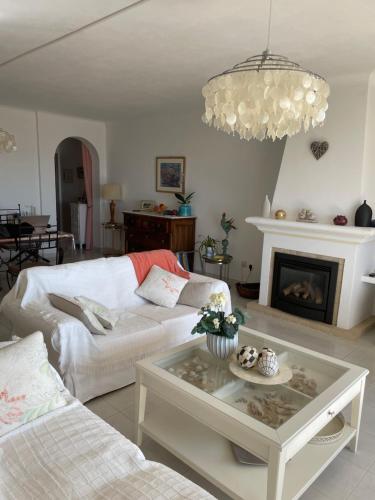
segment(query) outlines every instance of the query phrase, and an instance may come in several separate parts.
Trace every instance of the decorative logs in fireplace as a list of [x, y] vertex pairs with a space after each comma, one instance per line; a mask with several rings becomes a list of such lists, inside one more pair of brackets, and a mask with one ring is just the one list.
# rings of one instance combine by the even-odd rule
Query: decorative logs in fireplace
[[286, 297], [292, 294], [294, 297], [313, 302], [318, 305], [323, 303], [323, 294], [322, 290], [319, 286], [315, 286], [310, 282], [306, 280], [300, 282], [295, 282], [286, 287], [282, 291], [283, 295]]

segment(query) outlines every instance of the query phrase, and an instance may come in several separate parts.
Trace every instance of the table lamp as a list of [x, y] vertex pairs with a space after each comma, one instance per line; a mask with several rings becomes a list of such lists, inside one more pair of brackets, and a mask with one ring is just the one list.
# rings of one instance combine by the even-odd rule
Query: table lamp
[[116, 204], [114, 200], [120, 200], [121, 198], [121, 186], [120, 184], [110, 183], [111, 184], [106, 184], [102, 186], [102, 198], [108, 200], [110, 200], [110, 219], [109, 224], [115, 224], [115, 219], [114, 221], [115, 214], [115, 210]]

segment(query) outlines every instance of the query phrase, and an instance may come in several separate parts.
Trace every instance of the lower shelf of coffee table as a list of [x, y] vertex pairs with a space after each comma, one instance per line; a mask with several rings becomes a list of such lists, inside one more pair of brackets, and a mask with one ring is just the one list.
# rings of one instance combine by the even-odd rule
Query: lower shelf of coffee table
[[[146, 417], [141, 427], [144, 433], [149, 436], [231, 497], [239, 499], [265, 500], [267, 496], [267, 466], [250, 466], [239, 464], [235, 460], [228, 440], [183, 412], [168, 404], [160, 402]], [[290, 460], [286, 467], [283, 495], [283, 500], [297, 499], [350, 441], [355, 434], [356, 430], [346, 424], [341, 438], [333, 443], [322, 445], [307, 445]]]

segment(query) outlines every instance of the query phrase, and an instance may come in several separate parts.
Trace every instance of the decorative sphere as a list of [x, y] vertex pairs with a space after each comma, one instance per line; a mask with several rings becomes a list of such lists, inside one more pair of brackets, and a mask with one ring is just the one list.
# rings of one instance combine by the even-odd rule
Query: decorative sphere
[[275, 218], [280, 220], [281, 219], [285, 219], [287, 214], [285, 210], [280, 209], [275, 212]]
[[240, 350], [237, 354], [237, 359], [241, 367], [245, 369], [249, 369], [253, 367], [257, 362], [258, 356], [258, 352], [256, 348], [251, 346], [242, 346]]
[[270, 348], [264, 347], [260, 353], [258, 357], [257, 368], [260, 373], [265, 376], [271, 377], [277, 374], [279, 370], [279, 364], [278, 359], [274, 351]]

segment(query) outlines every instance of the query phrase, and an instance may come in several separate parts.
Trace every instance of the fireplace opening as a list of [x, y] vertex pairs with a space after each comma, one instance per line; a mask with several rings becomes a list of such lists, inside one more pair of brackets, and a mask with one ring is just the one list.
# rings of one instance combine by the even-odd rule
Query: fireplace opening
[[306, 318], [333, 324], [333, 318], [337, 286], [338, 272], [339, 263], [337, 262], [297, 255], [275, 252], [272, 287], [271, 306], [292, 314]]

